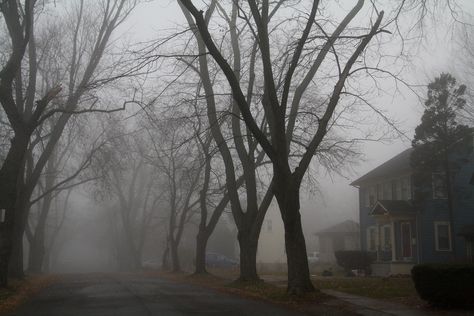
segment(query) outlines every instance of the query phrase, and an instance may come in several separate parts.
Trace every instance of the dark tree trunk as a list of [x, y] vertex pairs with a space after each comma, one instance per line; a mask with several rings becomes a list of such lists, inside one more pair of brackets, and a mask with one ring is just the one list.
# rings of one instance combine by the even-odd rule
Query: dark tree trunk
[[8, 274], [10, 278], [21, 279], [25, 277], [24, 271], [23, 258], [23, 234], [18, 227], [15, 227], [13, 235], [12, 244], [12, 249], [9, 261], [9, 268]]
[[169, 251], [170, 249], [168, 245], [167, 245], [163, 253], [162, 258], [162, 270], [166, 270], [166, 271], [170, 269], [169, 260]]
[[256, 261], [258, 245], [258, 234], [253, 234], [242, 230], [238, 232], [238, 238], [240, 250], [240, 272], [239, 281], [260, 281], [257, 271]]
[[128, 250], [127, 255], [129, 262], [129, 271], [135, 271], [140, 269], [141, 267], [141, 255], [139, 251], [137, 249], [133, 241], [134, 240], [128, 239]]
[[[23, 240], [25, 228], [27, 217], [27, 212], [24, 201], [17, 201], [15, 212], [15, 223], [13, 231], [12, 250], [9, 262], [9, 277], [19, 279], [23, 279], [25, 275], [24, 272], [24, 263], [23, 248], [24, 250]], [[19, 196], [20, 200], [22, 198], [22, 194], [20, 192]]]
[[12, 247], [12, 232], [13, 224], [8, 220], [8, 216], [10, 212], [7, 211], [6, 215], [7, 217], [4, 223], [0, 223], [0, 286], [5, 288], [8, 284], [8, 265]]
[[49, 273], [51, 269], [50, 270], [51, 262], [51, 255], [50, 251], [49, 251], [45, 249], [44, 251], [42, 265], [42, 272], [47, 274]]
[[177, 272], [181, 272], [181, 268], [180, 263], [178, 251], [178, 243], [176, 242], [171, 242], [170, 245], [171, 254], [172, 264], [172, 272], [177, 273]]
[[119, 245], [118, 249], [118, 262], [119, 270], [122, 271], [127, 272], [139, 270], [141, 267], [141, 257], [134, 247], [133, 243], [129, 238], [123, 237], [121, 245]]
[[275, 196], [278, 202], [284, 224], [285, 232], [285, 247], [287, 256], [288, 276], [288, 285], [287, 290], [289, 294], [300, 295], [304, 293], [314, 291], [315, 289], [311, 281], [310, 277], [305, 240], [302, 228], [300, 211], [299, 192], [300, 186], [287, 178], [283, 181], [280, 181], [275, 191]]
[[17, 188], [22, 169], [24, 158], [28, 147], [29, 137], [27, 133], [23, 134], [19, 131], [16, 131], [16, 134], [12, 140], [10, 149], [4, 162], [0, 170], [0, 210], [5, 209], [5, 222], [0, 224], [0, 286], [7, 286], [8, 282], [8, 273], [10, 258], [12, 252], [15, 235], [16, 207], [18, 193]]
[[45, 259], [44, 234], [39, 232], [35, 234], [34, 238], [30, 246], [29, 252], [28, 265], [28, 271], [34, 274], [39, 274], [43, 272], [43, 263]]
[[[40, 211], [40, 215], [34, 231], [30, 239], [31, 241], [29, 249], [28, 266], [28, 271], [35, 274], [39, 274], [43, 272], [43, 268], [45, 253], [45, 238], [46, 224], [48, 216], [51, 206], [52, 199], [53, 199], [51, 194], [47, 194], [44, 198]], [[48, 168], [46, 171], [47, 175], [46, 184], [46, 189], [50, 189], [52, 187], [54, 180], [53, 174], [56, 174], [51, 170], [54, 170], [54, 159], [51, 159], [48, 163]], [[25, 229], [27, 224], [25, 219]], [[28, 209], [27, 214], [30, 213]]]
[[207, 244], [209, 239], [209, 235], [204, 232], [200, 231], [199, 231], [197, 235], [196, 242], [196, 253], [195, 270], [194, 274], [206, 274], [208, 273], [206, 267], [206, 254]]

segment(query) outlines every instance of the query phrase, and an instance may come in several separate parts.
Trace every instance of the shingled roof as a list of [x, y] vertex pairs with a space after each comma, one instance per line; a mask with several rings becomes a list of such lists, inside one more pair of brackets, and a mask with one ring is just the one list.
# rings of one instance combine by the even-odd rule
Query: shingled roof
[[404, 151], [382, 164], [351, 183], [352, 186], [358, 186], [366, 182], [377, 179], [395, 175], [404, 172], [411, 170], [410, 162], [410, 158], [413, 148], [409, 148]]

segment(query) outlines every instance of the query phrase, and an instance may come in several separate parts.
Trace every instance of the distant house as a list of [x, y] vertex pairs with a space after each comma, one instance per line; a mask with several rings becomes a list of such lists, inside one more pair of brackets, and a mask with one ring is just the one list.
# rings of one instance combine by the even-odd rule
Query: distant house
[[319, 242], [320, 262], [331, 263], [336, 261], [334, 254], [335, 251], [344, 250], [358, 250], [360, 246], [359, 242], [360, 238], [360, 233], [359, 224], [351, 220], [348, 220], [319, 231], [314, 234], [317, 238]]
[[268, 210], [261, 228], [259, 239], [257, 255], [257, 262], [260, 266], [263, 265], [269, 266], [286, 264], [286, 258], [283, 222], [277, 204], [272, 203]]
[[[361, 248], [372, 253], [376, 261], [372, 268], [374, 273], [379, 275], [400, 274], [408, 274], [413, 264], [431, 262], [472, 261], [473, 255], [474, 223], [474, 189], [472, 178], [474, 167], [474, 161], [472, 155], [465, 162], [454, 176], [454, 188], [456, 192], [454, 202], [453, 221], [450, 220], [446, 195], [444, 191], [443, 177], [436, 173], [432, 174], [432, 183], [426, 183], [423, 188], [430, 191], [429, 197], [421, 203], [413, 204], [412, 170], [410, 164], [410, 156], [412, 152], [411, 148], [404, 151], [356, 180], [351, 184], [359, 189], [359, 196], [361, 243]], [[455, 241], [456, 249], [452, 249]]]

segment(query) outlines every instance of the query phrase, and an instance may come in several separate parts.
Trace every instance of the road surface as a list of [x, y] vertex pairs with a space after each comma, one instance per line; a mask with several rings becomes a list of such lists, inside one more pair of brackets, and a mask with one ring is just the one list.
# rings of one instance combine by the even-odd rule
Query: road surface
[[25, 316], [125, 316], [160, 315], [166, 316], [185, 315], [269, 315], [273, 316], [300, 315], [296, 312], [267, 303], [240, 298], [236, 296], [222, 293], [210, 289], [169, 281], [161, 278], [136, 275], [76, 275], [64, 277], [53, 285], [43, 290], [11, 315]]

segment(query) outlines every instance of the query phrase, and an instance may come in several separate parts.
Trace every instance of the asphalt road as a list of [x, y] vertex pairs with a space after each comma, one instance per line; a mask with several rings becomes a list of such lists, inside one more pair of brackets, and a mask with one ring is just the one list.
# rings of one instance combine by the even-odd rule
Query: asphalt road
[[301, 314], [267, 303], [245, 299], [204, 288], [173, 282], [158, 278], [133, 275], [76, 275], [64, 277], [58, 282], [42, 291], [11, 315], [24, 316], [106, 316], [110, 315], [119, 316], [161, 315], [165, 316], [186, 315], [269, 315], [273, 316], [296, 315]]

